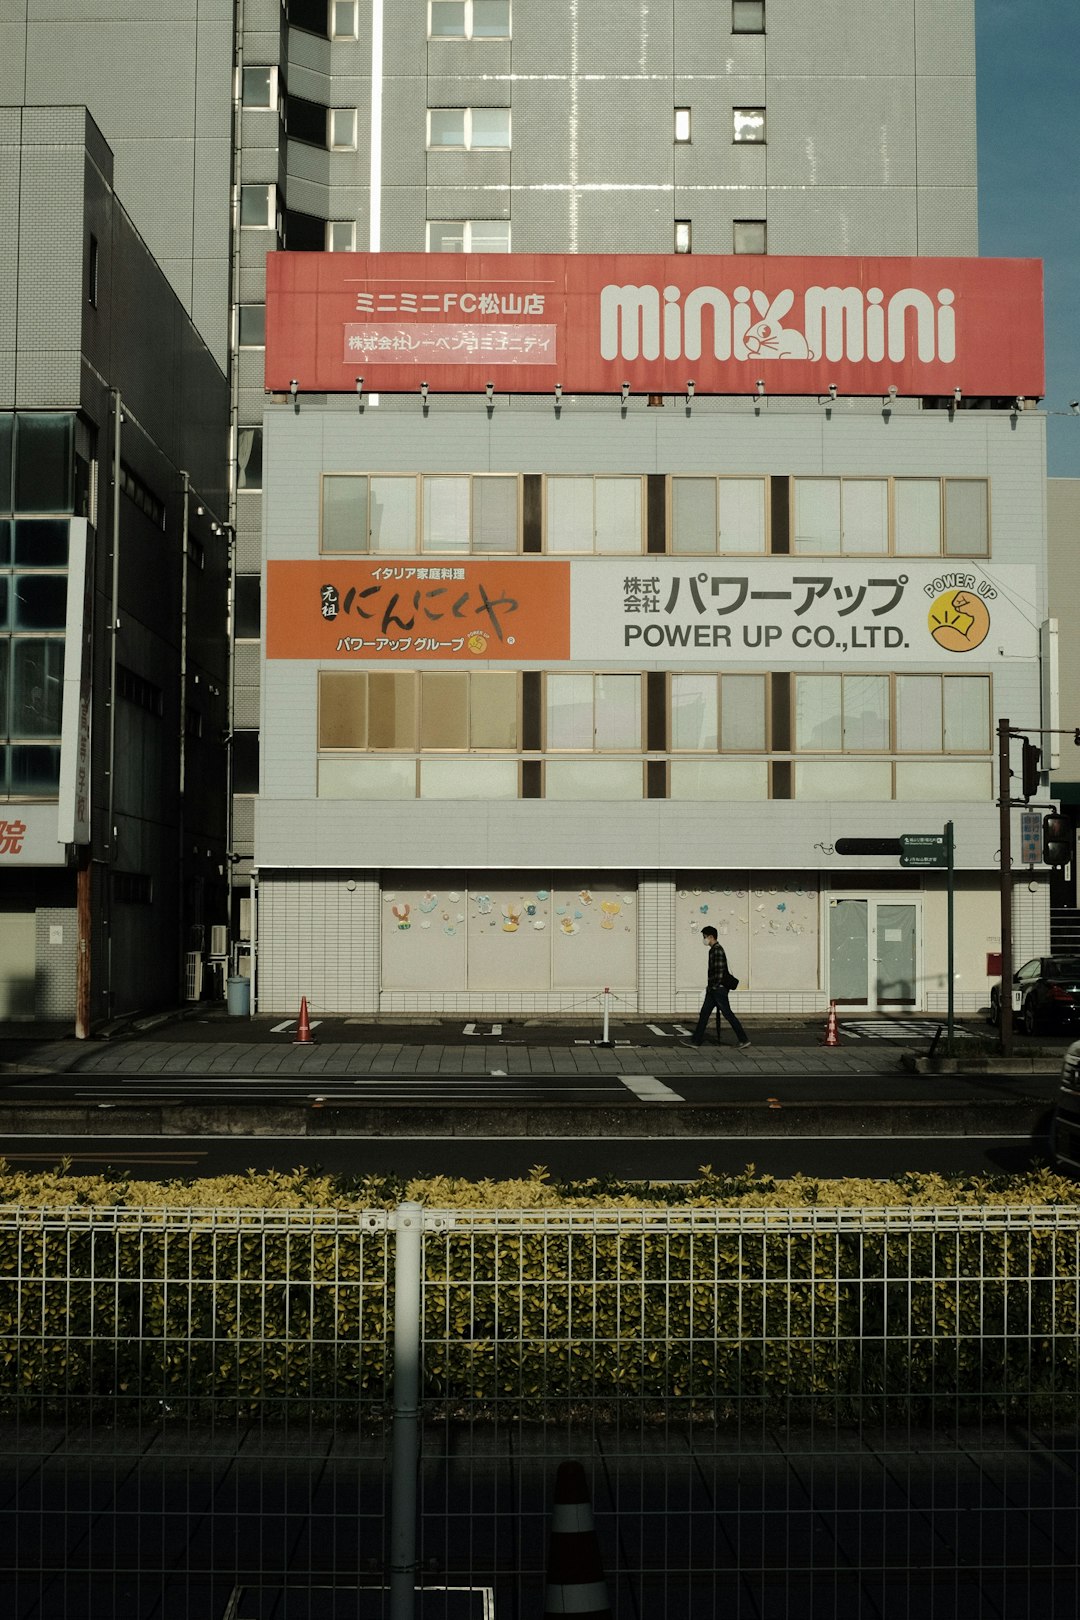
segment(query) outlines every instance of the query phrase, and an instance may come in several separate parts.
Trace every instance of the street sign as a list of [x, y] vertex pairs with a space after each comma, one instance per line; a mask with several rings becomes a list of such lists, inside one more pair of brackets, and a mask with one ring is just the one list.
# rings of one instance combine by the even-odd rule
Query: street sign
[[900, 841], [900, 867], [943, 868], [947, 866], [946, 840], [943, 835], [919, 834], [901, 835]]
[[1023, 812], [1020, 817], [1021, 863], [1027, 865], [1033, 865], [1042, 861], [1043, 855], [1043, 817], [1037, 812]]
[[899, 855], [901, 851], [901, 841], [897, 838], [840, 837], [835, 841], [834, 848], [836, 853], [843, 855]]

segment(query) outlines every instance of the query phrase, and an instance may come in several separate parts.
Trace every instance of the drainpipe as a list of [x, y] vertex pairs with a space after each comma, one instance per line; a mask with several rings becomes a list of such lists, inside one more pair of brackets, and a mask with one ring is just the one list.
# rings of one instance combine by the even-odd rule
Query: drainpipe
[[186, 469], [180, 469], [182, 484], [182, 513], [180, 555], [181, 577], [181, 601], [179, 649], [179, 739], [178, 762], [178, 844], [179, 914], [181, 921], [178, 970], [180, 974], [181, 995], [187, 992], [183, 972], [187, 939], [183, 924], [187, 919], [185, 907], [186, 783], [186, 729], [187, 706], [186, 684], [187, 662], [188, 606], [188, 535], [190, 503], [190, 476]]
[[109, 724], [108, 729], [107, 849], [104, 889], [104, 911], [106, 922], [106, 1000], [109, 1017], [114, 1013], [112, 871], [116, 861], [115, 792], [117, 674], [117, 649], [120, 624], [119, 609], [121, 476], [121, 430], [124, 419], [120, 389], [112, 389], [113, 411], [113, 450], [111, 536], [112, 545], [110, 602]]

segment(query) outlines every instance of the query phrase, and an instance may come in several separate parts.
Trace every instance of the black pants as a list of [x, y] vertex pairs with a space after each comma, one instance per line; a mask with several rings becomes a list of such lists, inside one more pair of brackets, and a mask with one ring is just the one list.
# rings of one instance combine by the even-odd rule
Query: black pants
[[728, 989], [718, 986], [709, 986], [706, 990], [696, 1029], [692, 1038], [696, 1043], [702, 1043], [708, 1026], [710, 1013], [716, 1009], [717, 1040], [721, 1040], [721, 1014], [729, 1022], [738, 1042], [744, 1042], [748, 1039], [745, 1030], [730, 1006]]

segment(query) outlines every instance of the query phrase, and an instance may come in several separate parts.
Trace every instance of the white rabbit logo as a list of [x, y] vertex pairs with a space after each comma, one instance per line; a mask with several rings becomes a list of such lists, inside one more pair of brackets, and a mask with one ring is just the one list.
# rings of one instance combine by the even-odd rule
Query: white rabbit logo
[[817, 358], [811, 352], [803, 334], [795, 330], [785, 330], [780, 323], [794, 303], [794, 291], [782, 290], [771, 303], [767, 295], [754, 289], [752, 298], [760, 319], [747, 330], [744, 339], [745, 348], [751, 357], [762, 360], [784, 358], [813, 360]]

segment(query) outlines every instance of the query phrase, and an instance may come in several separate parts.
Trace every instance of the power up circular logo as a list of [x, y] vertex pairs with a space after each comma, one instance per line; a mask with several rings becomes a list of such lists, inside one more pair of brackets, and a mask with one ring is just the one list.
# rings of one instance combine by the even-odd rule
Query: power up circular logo
[[983, 598], [968, 588], [956, 588], [944, 591], [937, 595], [930, 608], [928, 616], [928, 627], [933, 640], [944, 650], [954, 653], [970, 652], [981, 645], [989, 633], [991, 621], [989, 609]]

